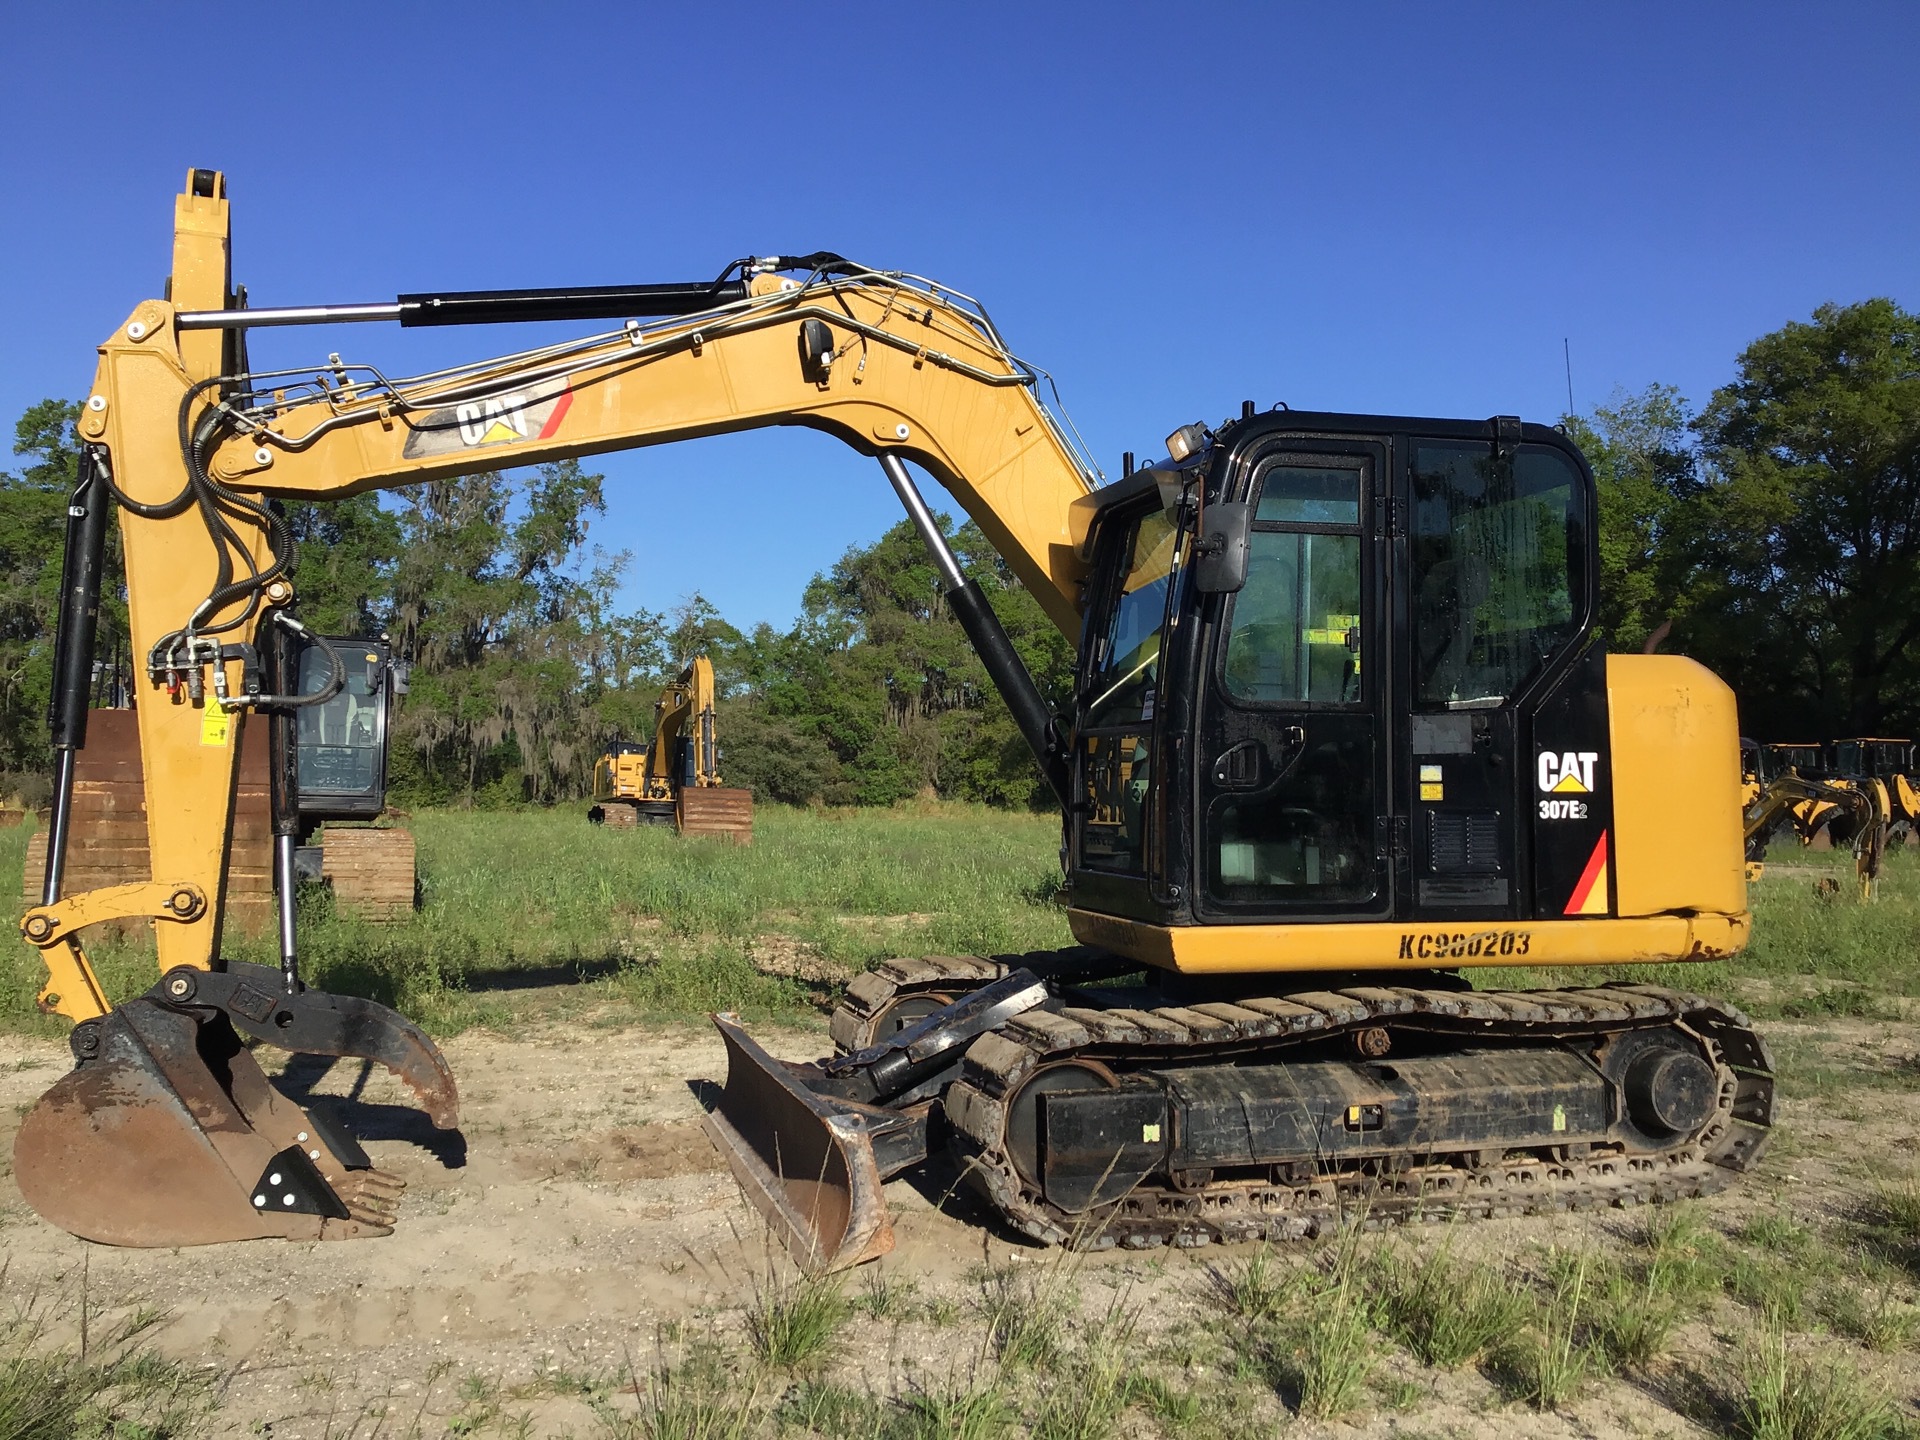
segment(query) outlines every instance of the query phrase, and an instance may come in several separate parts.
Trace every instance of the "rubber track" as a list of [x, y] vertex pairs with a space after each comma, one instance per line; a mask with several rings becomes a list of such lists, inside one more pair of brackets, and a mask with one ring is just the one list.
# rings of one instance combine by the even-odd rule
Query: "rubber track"
[[[1359, 1216], [1371, 1227], [1446, 1217], [1544, 1213], [1678, 1199], [1714, 1193], [1759, 1159], [1772, 1121], [1772, 1058], [1744, 1015], [1724, 1002], [1652, 985], [1616, 984], [1550, 991], [1467, 991], [1366, 987], [1146, 1010], [1031, 1011], [971, 1044], [960, 1079], [947, 1090], [943, 1107], [973, 1178], [1012, 1226], [1043, 1242], [1095, 1249], [1310, 1237], [1330, 1231]], [[1587, 1159], [1546, 1160], [1530, 1154], [1472, 1166], [1464, 1156], [1378, 1172], [1356, 1169], [1293, 1183], [1232, 1181], [1179, 1192], [1162, 1180], [1149, 1181], [1115, 1204], [1076, 1217], [1054, 1208], [1021, 1177], [1001, 1147], [1006, 1101], [1039, 1066], [1082, 1057], [1126, 1066], [1283, 1059], [1288, 1048], [1376, 1025], [1453, 1035], [1466, 1044], [1493, 1039], [1576, 1039], [1674, 1025], [1704, 1040], [1720, 1071], [1720, 1103], [1715, 1114], [1687, 1144], [1641, 1154], [1602, 1153]], [[1005, 972], [1000, 962], [953, 957], [888, 962], [844, 1009], [852, 1018], [835, 1033], [879, 1012], [895, 995], [983, 983]]]
[[830, 1034], [838, 1054], [853, 1054], [875, 1043], [875, 1030], [885, 1010], [896, 1000], [935, 991], [955, 995], [995, 981], [1007, 973], [1008, 967], [1001, 962], [977, 957], [945, 955], [888, 960], [852, 980], [830, 1020]]

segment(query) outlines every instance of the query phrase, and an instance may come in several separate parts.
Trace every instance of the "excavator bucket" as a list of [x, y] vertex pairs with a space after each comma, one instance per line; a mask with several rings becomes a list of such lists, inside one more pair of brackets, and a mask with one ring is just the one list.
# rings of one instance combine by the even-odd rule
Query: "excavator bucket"
[[375, 1168], [357, 1141], [276, 1091], [242, 1038], [243, 1032], [290, 1050], [381, 1060], [414, 1088], [436, 1126], [457, 1124], [457, 1099], [451, 1074], [431, 1040], [399, 1015], [373, 1002], [312, 991], [284, 994], [276, 970], [236, 964], [223, 973], [175, 970], [150, 992], [73, 1031], [76, 1068], [51, 1088], [23, 1121], [14, 1146], [14, 1172], [24, 1198], [46, 1220], [90, 1241], [133, 1247], [170, 1247], [259, 1238], [341, 1239], [390, 1233], [403, 1181]]
[[706, 1128], [743, 1190], [803, 1270], [814, 1275], [848, 1268], [892, 1250], [893, 1234], [867, 1120], [853, 1106], [817, 1095], [800, 1081], [793, 1069], [770, 1055], [744, 1032], [733, 1015], [713, 1016], [728, 1051], [728, 1074], [723, 1091], [704, 1119]]

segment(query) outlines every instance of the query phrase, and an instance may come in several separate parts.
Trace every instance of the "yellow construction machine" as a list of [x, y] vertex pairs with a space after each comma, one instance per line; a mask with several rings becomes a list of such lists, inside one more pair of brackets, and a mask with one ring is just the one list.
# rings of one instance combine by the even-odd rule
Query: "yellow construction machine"
[[1835, 741], [1828, 750], [1827, 767], [1833, 777], [1859, 781], [1878, 781], [1887, 793], [1890, 844], [1901, 844], [1911, 839], [1920, 823], [1920, 772], [1915, 769], [1915, 741], [1905, 738], [1857, 737]]
[[[1030, 954], [889, 961], [853, 983], [833, 1022], [834, 1055], [781, 1062], [721, 1015], [730, 1068], [708, 1123], [744, 1188], [803, 1265], [824, 1270], [880, 1253], [892, 1242], [880, 1181], [946, 1147], [1005, 1223], [1038, 1241], [1134, 1247], [1318, 1234], [1360, 1209], [1377, 1221], [1598, 1207], [1708, 1193], [1753, 1164], [1769, 1134], [1773, 1084], [1767, 1048], [1742, 1015], [1720, 1001], [1647, 983], [1474, 989], [1467, 971], [1723, 960], [1747, 942], [1735, 702], [1718, 678], [1679, 656], [1610, 656], [1594, 644], [1597, 512], [1591, 471], [1561, 432], [1504, 416], [1474, 421], [1257, 409], [1172, 430], [1165, 458], [1103, 478], [980, 306], [951, 288], [822, 253], [745, 259], [698, 283], [403, 295], [388, 303], [246, 308], [229, 280], [224, 179], [196, 170], [177, 206], [173, 281], [108, 335], [87, 407], [63, 657], [84, 650], [95, 507], [112, 494], [122, 506], [155, 871], [151, 884], [62, 896], [53, 846], [47, 900], [23, 925], [49, 962], [49, 1001], [75, 1021], [76, 1067], [28, 1117], [15, 1158], [23, 1192], [56, 1224], [129, 1243], [341, 1232], [353, 1222], [354, 1156], [271, 1091], [235, 1037], [389, 1060], [451, 1121], [453, 1088], [430, 1042], [391, 1013], [300, 988], [289, 926], [281, 972], [221, 963], [219, 937], [235, 729], [303, 699], [275, 677], [296, 596], [272, 499], [309, 500], [765, 425], [806, 425], [876, 460], [931, 553], [944, 593], [1060, 802], [1071, 948]], [[259, 326], [368, 321], [429, 325], [559, 319], [614, 321], [598, 333], [406, 379], [346, 358], [269, 374], [247, 368], [243, 335]], [[1080, 653], [1071, 702], [1055, 714], [927, 507], [907, 462], [937, 478]], [[110, 1010], [77, 942], [86, 925], [121, 913], [156, 917], [164, 976], [146, 996]]]
[[1762, 752], [1743, 740], [1741, 801], [1747, 880], [1761, 879], [1769, 843], [1778, 833], [1792, 832], [1803, 846], [1811, 845], [1822, 832], [1852, 846], [1861, 899], [1872, 899], [1890, 834], [1890, 800], [1887, 786], [1877, 779], [1845, 780], [1817, 772], [1810, 778], [1793, 767], [1771, 774]]
[[719, 772], [720, 755], [715, 712], [716, 684], [711, 660], [700, 654], [665, 686], [655, 705], [653, 738], [645, 745], [618, 742], [595, 762], [589, 820], [621, 828], [644, 824], [673, 826], [679, 833], [717, 835], [743, 843], [751, 841], [751, 791], [726, 787]]

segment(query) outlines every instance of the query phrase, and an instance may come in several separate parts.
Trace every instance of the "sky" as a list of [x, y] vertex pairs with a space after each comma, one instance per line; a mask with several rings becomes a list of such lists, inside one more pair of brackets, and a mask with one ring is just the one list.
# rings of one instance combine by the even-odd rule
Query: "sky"
[[[1110, 477], [1125, 450], [1157, 456], [1177, 425], [1235, 415], [1243, 399], [1315, 409], [1549, 421], [1578, 410], [1659, 381], [1702, 403], [1753, 339], [1826, 303], [1884, 295], [1920, 310], [1920, 111], [1912, 89], [1920, 4], [1561, 3], [1218, 5], [976, 3], [875, 6], [409, 3], [311, 8], [108, 4], [11, 6], [0, 67], [0, 126], [16, 187], [0, 205], [0, 265], [12, 279], [0, 355], [0, 418], [44, 397], [85, 395], [98, 342], [164, 279], [174, 196], [190, 165], [224, 169], [233, 203], [235, 273], [257, 305], [376, 301], [409, 291], [708, 279], [738, 255], [835, 250], [872, 266], [924, 274], [982, 299], [1015, 352], [1056, 376], [1067, 410]], [[791, 622], [808, 578], [900, 518], [878, 466], [823, 435], [783, 428], [600, 457], [611, 502], [592, 539], [630, 555], [624, 603], [664, 611], [699, 590], [736, 624]], [[255, 333], [255, 366], [319, 364], [330, 351], [401, 374], [547, 342], [569, 326], [407, 331], [384, 325]]]

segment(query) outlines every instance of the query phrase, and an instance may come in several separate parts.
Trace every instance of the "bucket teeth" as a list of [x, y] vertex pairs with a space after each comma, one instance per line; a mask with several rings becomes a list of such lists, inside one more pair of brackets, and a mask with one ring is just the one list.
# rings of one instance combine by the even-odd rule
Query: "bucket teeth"
[[355, 1171], [334, 1183], [335, 1192], [347, 1208], [353, 1219], [369, 1225], [391, 1228], [396, 1219], [399, 1200], [406, 1184], [396, 1177], [381, 1171]]

